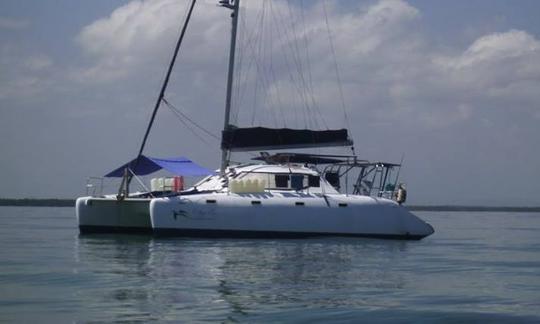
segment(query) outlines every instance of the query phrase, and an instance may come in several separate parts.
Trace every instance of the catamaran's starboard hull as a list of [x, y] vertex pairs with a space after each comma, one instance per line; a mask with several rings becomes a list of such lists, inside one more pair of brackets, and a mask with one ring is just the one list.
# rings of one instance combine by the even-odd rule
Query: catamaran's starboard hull
[[182, 197], [161, 198], [153, 199], [150, 204], [150, 216], [154, 234], [193, 237], [218, 237], [229, 238], [233, 237], [252, 238], [297, 238], [317, 236], [339, 236], [418, 240], [430, 235], [434, 232], [432, 227], [393, 201], [362, 196], [327, 195], [325, 198], [321, 195], [289, 193], [288, 194], [264, 193], [260, 194], [205, 194]]
[[128, 199], [119, 201], [115, 198], [109, 197], [104, 198], [92, 197], [82, 197], [77, 199], [76, 204], [76, 211], [80, 232], [81, 234], [98, 233], [152, 233], [149, 210], [150, 199]]

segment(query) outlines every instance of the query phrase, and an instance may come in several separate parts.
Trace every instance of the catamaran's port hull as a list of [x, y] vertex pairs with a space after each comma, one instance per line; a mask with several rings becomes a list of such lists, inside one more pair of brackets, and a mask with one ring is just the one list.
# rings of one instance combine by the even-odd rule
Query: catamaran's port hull
[[129, 233], [148, 234], [152, 233], [149, 209], [150, 199], [127, 199], [119, 201], [117, 199], [108, 197], [101, 198], [97, 197], [82, 197], [77, 199], [76, 204], [76, 211], [80, 232], [81, 234], [100, 233]]
[[150, 215], [154, 235], [197, 237], [209, 237], [284, 238], [297, 238], [319, 236], [338, 236], [417, 240], [430, 235], [434, 232], [433, 227], [411, 213], [405, 208], [390, 200], [361, 196], [326, 195], [288, 193], [284, 195], [274, 193], [252, 194], [217, 194], [213, 193], [181, 197], [159, 198], [153, 199], [150, 204]]

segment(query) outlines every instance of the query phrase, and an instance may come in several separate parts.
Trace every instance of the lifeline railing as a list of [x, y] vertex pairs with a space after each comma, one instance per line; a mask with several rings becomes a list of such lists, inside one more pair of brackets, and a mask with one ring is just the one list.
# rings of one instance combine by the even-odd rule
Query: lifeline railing
[[[86, 195], [89, 196], [101, 196], [103, 192], [103, 182], [104, 178], [102, 177], [88, 177], [86, 181]], [[96, 184], [93, 183], [95, 182], [99, 182], [97, 187], [96, 188]]]
[[[99, 177], [93, 176], [95, 177], [89, 177], [87, 178], [85, 187], [87, 196], [92, 196], [94, 197], [103, 195], [104, 183], [104, 177]], [[144, 191], [148, 192], [151, 197], [154, 197], [151, 192], [141, 179], [136, 175], [135, 175], [131, 169], [128, 169], [133, 178], [134, 178]]]
[[[398, 181], [399, 173], [393, 177], [391, 172], [395, 168], [401, 169], [401, 165], [392, 163], [380, 162], [357, 161], [351, 162], [345, 162], [332, 164], [323, 169], [322, 175], [326, 178], [326, 174], [334, 174], [340, 179], [345, 178], [345, 194], [348, 194], [349, 186], [349, 176], [352, 171], [356, 170], [357, 174], [355, 179], [352, 184], [353, 189], [352, 192], [353, 195], [361, 195], [374, 196], [388, 198], [393, 198]], [[335, 183], [338, 185], [338, 190], [341, 189], [339, 183]]]

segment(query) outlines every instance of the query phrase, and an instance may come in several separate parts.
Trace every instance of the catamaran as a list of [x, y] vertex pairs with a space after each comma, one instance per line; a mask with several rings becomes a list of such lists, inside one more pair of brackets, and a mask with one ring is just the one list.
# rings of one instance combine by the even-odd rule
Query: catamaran
[[[118, 193], [110, 195], [91, 195], [77, 199], [76, 211], [80, 233], [109, 232], [138, 232], [166, 235], [205, 237], [246, 237], [253, 238], [274, 237], [345, 236], [418, 240], [434, 233], [433, 227], [413, 214], [403, 206], [406, 194], [404, 186], [397, 186], [401, 164], [360, 160], [354, 155], [329, 155], [302, 153], [282, 153], [271, 154], [264, 152], [250, 163], [234, 164], [230, 162], [231, 152], [260, 151], [354, 145], [346, 129], [322, 130], [256, 127], [237, 127], [230, 122], [231, 103], [237, 29], [239, 16], [239, 0], [220, 0], [220, 5], [231, 10], [232, 22], [224, 124], [221, 141], [222, 156], [220, 169], [215, 172], [204, 168], [185, 158], [161, 159], [146, 156], [142, 154], [157, 111], [164, 98], [168, 80], [195, 4], [193, 0], [174, 52], [168, 71], [137, 157], [106, 176], [123, 178]], [[207, 176], [187, 190], [179, 190], [176, 177], [169, 186], [152, 184], [152, 189], [139, 192], [129, 192], [132, 180], [164, 168], [175, 175]]]

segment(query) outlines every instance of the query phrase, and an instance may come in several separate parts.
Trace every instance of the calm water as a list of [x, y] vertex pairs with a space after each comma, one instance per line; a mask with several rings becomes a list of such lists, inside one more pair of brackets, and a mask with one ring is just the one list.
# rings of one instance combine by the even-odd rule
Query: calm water
[[436, 227], [436, 234], [419, 242], [332, 238], [292, 240], [227, 240], [155, 239], [144, 236], [110, 235], [78, 236], [73, 208], [0, 207], [0, 322], [172, 321], [177, 322], [416, 322], [540, 322], [540, 213], [416, 213]]

